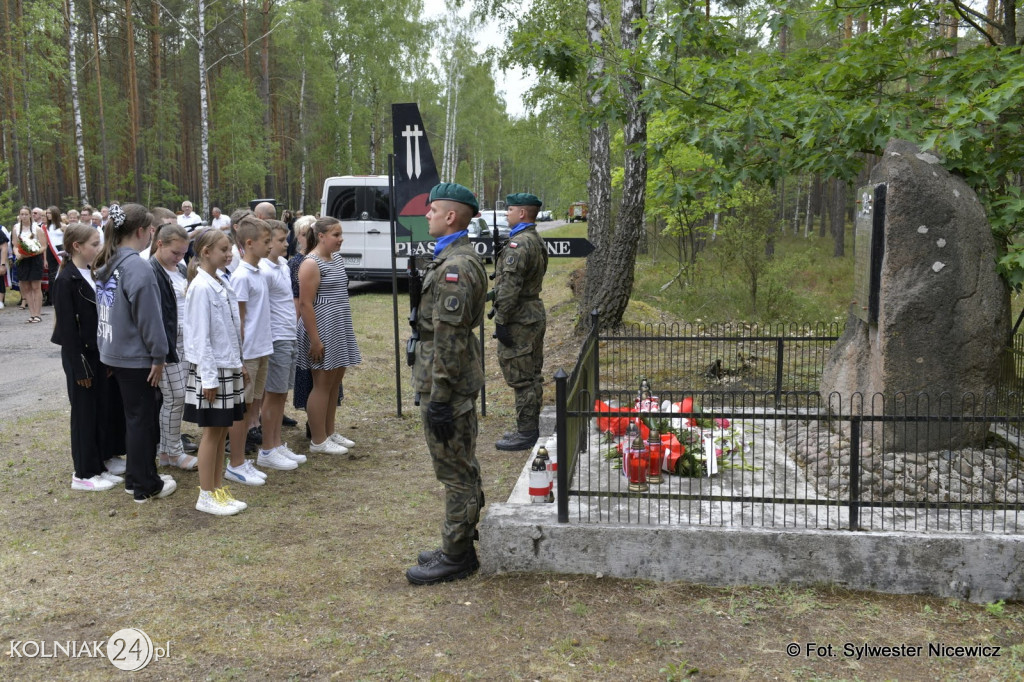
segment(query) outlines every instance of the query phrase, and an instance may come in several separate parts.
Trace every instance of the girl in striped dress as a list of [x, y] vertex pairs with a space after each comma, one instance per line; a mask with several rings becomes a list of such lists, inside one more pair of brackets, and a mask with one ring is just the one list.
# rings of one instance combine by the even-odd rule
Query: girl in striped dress
[[343, 240], [341, 222], [334, 218], [326, 217], [317, 220], [308, 234], [307, 243], [311, 248], [299, 269], [299, 285], [298, 366], [312, 370], [313, 386], [306, 405], [311, 437], [310, 453], [345, 454], [356, 444], [335, 431], [338, 392], [347, 367], [359, 364], [361, 359], [353, 328], [348, 292], [348, 279], [343, 260], [338, 252]]

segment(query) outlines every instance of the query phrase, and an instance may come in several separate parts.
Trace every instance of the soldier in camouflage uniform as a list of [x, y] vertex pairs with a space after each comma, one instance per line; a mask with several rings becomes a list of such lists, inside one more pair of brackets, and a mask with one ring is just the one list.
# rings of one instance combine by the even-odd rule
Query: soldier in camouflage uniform
[[505, 434], [494, 446], [499, 450], [514, 451], [532, 448], [539, 436], [539, 416], [542, 403], [543, 381], [542, 377], [544, 336], [546, 329], [546, 311], [540, 295], [548, 261], [548, 255], [544, 241], [536, 231], [535, 221], [542, 202], [533, 194], [519, 193], [507, 196], [508, 223], [514, 226], [496, 264], [496, 275], [493, 293], [499, 364], [506, 382], [515, 392], [516, 430]]
[[479, 466], [475, 453], [478, 426], [475, 401], [483, 382], [482, 366], [478, 342], [473, 332], [481, 324], [486, 300], [487, 278], [483, 265], [469, 241], [466, 228], [478, 209], [477, 200], [467, 188], [453, 183], [442, 183], [432, 188], [427, 216], [430, 236], [437, 238], [433, 260], [426, 266], [418, 317], [419, 340], [415, 352], [413, 388], [421, 397], [424, 432], [436, 475], [446, 488], [445, 516], [441, 549], [419, 553], [418, 564], [407, 571], [407, 578], [412, 584], [425, 585], [467, 577], [479, 567], [473, 543], [483, 496]]

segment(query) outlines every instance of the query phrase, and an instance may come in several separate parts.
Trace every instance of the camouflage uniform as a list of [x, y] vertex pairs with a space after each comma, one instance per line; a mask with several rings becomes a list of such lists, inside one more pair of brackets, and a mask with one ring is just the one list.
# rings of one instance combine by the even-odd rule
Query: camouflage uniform
[[543, 364], [543, 344], [546, 327], [546, 314], [544, 305], [539, 297], [549, 257], [544, 242], [532, 224], [508, 240], [497, 263], [494, 290], [495, 324], [507, 326], [516, 344], [510, 347], [498, 343], [498, 359], [505, 381], [515, 392], [517, 428], [520, 433], [538, 430], [543, 388], [542, 370]]
[[[475, 401], [484, 380], [478, 341], [473, 332], [482, 321], [486, 297], [486, 273], [468, 238], [463, 235], [447, 246], [426, 268], [422, 288], [418, 326], [420, 335], [413, 372], [413, 387], [421, 396], [421, 413], [427, 445], [432, 458], [436, 477], [446, 487], [446, 514], [442, 532], [442, 551], [448, 555], [459, 555], [472, 549], [473, 537], [483, 497], [479, 466], [475, 453], [478, 428]], [[430, 428], [426, 410], [429, 402], [448, 403], [453, 408], [455, 436], [445, 444], [437, 439]]]

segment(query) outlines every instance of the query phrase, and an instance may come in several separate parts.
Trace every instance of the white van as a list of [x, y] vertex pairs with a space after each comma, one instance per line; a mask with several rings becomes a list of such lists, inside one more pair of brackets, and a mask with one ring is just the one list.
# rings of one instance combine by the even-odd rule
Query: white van
[[[320, 205], [320, 215], [338, 218], [342, 223], [344, 241], [340, 249], [350, 280], [390, 281], [392, 272], [390, 207], [388, 179], [386, 175], [371, 176], [338, 176], [325, 179]], [[396, 266], [400, 278], [405, 276], [406, 258], [398, 258]]]

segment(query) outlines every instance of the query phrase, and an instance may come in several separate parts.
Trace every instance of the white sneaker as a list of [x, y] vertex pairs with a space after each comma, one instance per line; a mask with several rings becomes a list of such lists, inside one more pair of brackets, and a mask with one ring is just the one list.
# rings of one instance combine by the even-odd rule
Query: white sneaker
[[200, 489], [199, 497], [195, 506], [196, 510], [215, 515], [222, 516], [234, 515], [238, 513], [240, 509], [219, 498], [217, 494], [220, 490], [212, 492]]
[[310, 442], [309, 452], [336, 455], [343, 455], [348, 453], [348, 449], [328, 438], [318, 444], [311, 441]]
[[277, 447], [268, 451], [260, 449], [256, 464], [262, 467], [279, 470], [295, 470], [299, 464], [279, 452]]
[[170, 475], [159, 475], [163, 482], [163, 488], [157, 493], [149, 497], [142, 499], [135, 499], [134, 502], [141, 504], [147, 503], [152, 499], [158, 499], [167, 497], [177, 489], [177, 483]]
[[256, 467], [252, 459], [246, 459], [244, 465], [245, 468], [250, 474], [260, 478], [266, 482], [267, 476], [266, 472], [256, 468]]
[[287, 445], [283, 444], [277, 447], [277, 451], [289, 459], [299, 464], [305, 463], [307, 460], [307, 456], [292, 452]]
[[233, 497], [227, 486], [223, 486], [213, 492], [214, 496], [219, 500], [226, 503], [231, 506], [233, 506], [240, 511], [245, 509], [249, 506], [247, 504]]
[[265, 479], [253, 472], [254, 468], [252, 466], [251, 461], [247, 460], [237, 468], [229, 465], [226, 468], [224, 478], [230, 481], [252, 486], [260, 486], [265, 484]]
[[336, 432], [330, 435], [329, 439], [335, 443], [348, 449], [352, 448], [356, 445], [353, 441], [347, 438]]
[[109, 481], [113, 484], [117, 484], [123, 482], [124, 478], [120, 476], [113, 474], [108, 471], [104, 471], [98, 475], [105, 480]]
[[117, 475], [125, 474], [126, 466], [125, 459], [121, 457], [113, 457], [104, 461], [104, 463], [107, 471], [112, 474]]
[[71, 485], [72, 490], [87, 491], [91, 492], [108, 490], [114, 487], [114, 483], [108, 480], [104, 479], [100, 474], [87, 479], [78, 478], [73, 475]]

